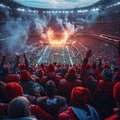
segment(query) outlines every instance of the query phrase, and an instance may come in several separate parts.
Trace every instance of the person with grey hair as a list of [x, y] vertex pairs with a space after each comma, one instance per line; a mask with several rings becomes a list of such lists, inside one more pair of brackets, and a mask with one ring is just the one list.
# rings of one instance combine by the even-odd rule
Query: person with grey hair
[[28, 99], [26, 97], [20, 96], [15, 98], [9, 103], [8, 108], [8, 112], [9, 118], [6, 120], [17, 120], [15, 119], [20, 120], [38, 120], [33, 116], [31, 116], [31, 112], [29, 107], [30, 103]]

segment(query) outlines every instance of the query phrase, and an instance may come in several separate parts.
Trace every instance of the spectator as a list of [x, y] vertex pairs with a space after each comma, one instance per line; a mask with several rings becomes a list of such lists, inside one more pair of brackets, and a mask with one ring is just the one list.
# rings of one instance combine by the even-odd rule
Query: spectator
[[64, 97], [57, 95], [55, 95], [56, 91], [56, 87], [55, 83], [51, 80], [47, 82], [45, 86], [47, 96], [41, 97], [40, 96], [37, 100], [38, 105], [42, 108], [47, 112], [49, 113], [56, 119], [59, 112], [61, 112], [65, 109], [67, 109], [66, 100]]
[[88, 89], [83, 87], [76, 87], [72, 89], [71, 96], [71, 107], [69, 107], [69, 109], [59, 114], [58, 119], [59, 120], [79, 120], [77, 119], [82, 120], [88, 120], [86, 119], [95, 120], [100, 120], [99, 116], [95, 109], [91, 106], [88, 103], [87, 105], [87, 101], [89, 97], [90, 93]]
[[106, 68], [108, 69], [104, 69], [102, 73], [102, 75], [103, 79], [98, 81], [93, 92], [93, 97], [96, 103], [97, 107], [100, 111], [101, 114], [102, 112], [103, 118], [104, 118], [109, 115], [113, 112], [112, 108], [113, 108], [115, 104], [113, 96], [113, 88], [116, 82], [114, 81], [113, 80], [113, 73], [111, 69], [109, 68], [110, 69]]
[[114, 108], [114, 113], [105, 119], [106, 120], [119, 120], [120, 118], [120, 82], [119, 82], [117, 83], [116, 83], [113, 89], [113, 94], [117, 107], [118, 108]]
[[55, 83], [57, 88], [58, 88], [59, 82], [62, 78], [59, 74], [58, 76], [56, 72], [55, 73], [55, 68], [54, 64], [49, 64], [47, 70], [46, 77], [47, 75], [47, 80], [53, 80]]
[[3, 56], [3, 59], [0, 65], [0, 79], [3, 81], [5, 81], [6, 77], [10, 75], [11, 74], [16, 74], [16, 72], [19, 61], [20, 56], [18, 55], [16, 55], [16, 60], [14, 66], [13, 65], [12, 69], [10, 65], [6, 65], [4, 64], [6, 59], [6, 56]]
[[60, 80], [59, 87], [59, 94], [65, 97], [68, 101], [69, 102], [70, 95], [73, 88], [77, 86], [81, 86], [82, 85], [82, 81], [77, 78], [77, 76], [76, 72], [74, 68], [71, 68], [65, 76], [65, 79]]
[[[22, 96], [23, 94], [23, 90], [20, 84], [19, 84], [15, 82], [11, 82], [7, 84], [6, 84], [4, 88], [4, 94], [5, 98], [4, 102], [0, 104], [0, 119], [6, 119], [6, 116], [8, 116], [8, 110], [7, 112], [8, 105], [10, 102], [10, 101], [19, 96]], [[53, 119], [51, 115], [50, 115], [39, 107], [40, 106], [30, 104], [29, 108], [30, 107], [31, 114], [37, 117], [37, 119], [54, 120]], [[29, 95], [28, 97], [25, 97], [29, 99]]]
[[21, 80], [20, 81], [21, 87], [22, 85], [25, 94], [27, 94], [38, 97], [39, 96], [42, 94], [44, 94], [44, 89], [39, 83], [35, 82], [35, 78], [33, 78], [27, 70], [22, 70], [20, 74]]
[[30, 103], [28, 99], [25, 97], [17, 97], [13, 99], [12, 99], [9, 104], [8, 107], [8, 113], [9, 117], [8, 120], [17, 120], [15, 119], [24, 120], [37, 120], [37, 118], [31, 116], [30, 106], [29, 108]]

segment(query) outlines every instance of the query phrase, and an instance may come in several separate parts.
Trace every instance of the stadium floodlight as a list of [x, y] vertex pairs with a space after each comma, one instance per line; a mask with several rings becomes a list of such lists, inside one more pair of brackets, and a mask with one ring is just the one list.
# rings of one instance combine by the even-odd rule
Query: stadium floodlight
[[84, 12], [88, 12], [87, 8], [86, 10], [85, 8]]
[[96, 11], [95, 7], [94, 9], [93, 7], [92, 11]]
[[65, 11], [65, 13], [69, 13], [69, 11]]
[[61, 11], [60, 11], [57, 13], [61, 13]]
[[3, 4], [0, 4], [0, 7], [5, 8], [11, 9], [10, 8], [10, 7]]
[[6, 5], [0, 4], [0, 7], [4, 7], [3, 8], [7, 6], [4, 6]]
[[25, 9], [21, 8], [17, 8], [16, 10], [18, 11], [25, 12]]
[[81, 13], [82, 11], [83, 10], [78, 10], [77, 13]]
[[117, 2], [117, 5], [120, 5], [120, 2]]
[[90, 10], [94, 11], [92, 12], [99, 11], [99, 8], [94, 8]]
[[120, 5], [120, 2], [119, 2], [112, 4], [106, 7], [107, 8], [115, 7], [116, 6]]
[[55, 11], [52, 11], [52, 13], [55, 13]]
[[28, 10], [28, 12], [32, 12], [32, 10]]
[[38, 13], [38, 10], [35, 10], [32, 12], [37, 13]]

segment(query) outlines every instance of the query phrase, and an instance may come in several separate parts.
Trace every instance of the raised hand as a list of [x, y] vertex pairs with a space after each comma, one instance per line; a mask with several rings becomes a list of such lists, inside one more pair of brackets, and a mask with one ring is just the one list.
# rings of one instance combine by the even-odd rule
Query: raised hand
[[86, 58], [88, 58], [92, 56], [92, 52], [91, 49], [89, 49], [86, 54]]

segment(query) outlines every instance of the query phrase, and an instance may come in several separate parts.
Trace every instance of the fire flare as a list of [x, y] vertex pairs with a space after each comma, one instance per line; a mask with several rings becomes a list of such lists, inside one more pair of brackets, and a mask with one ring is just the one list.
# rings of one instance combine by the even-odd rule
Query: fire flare
[[53, 45], [57, 45], [66, 44], [68, 37], [69, 36], [67, 30], [61, 33], [62, 32], [59, 33], [55, 32], [51, 29], [48, 29], [47, 33], [49, 44]]

